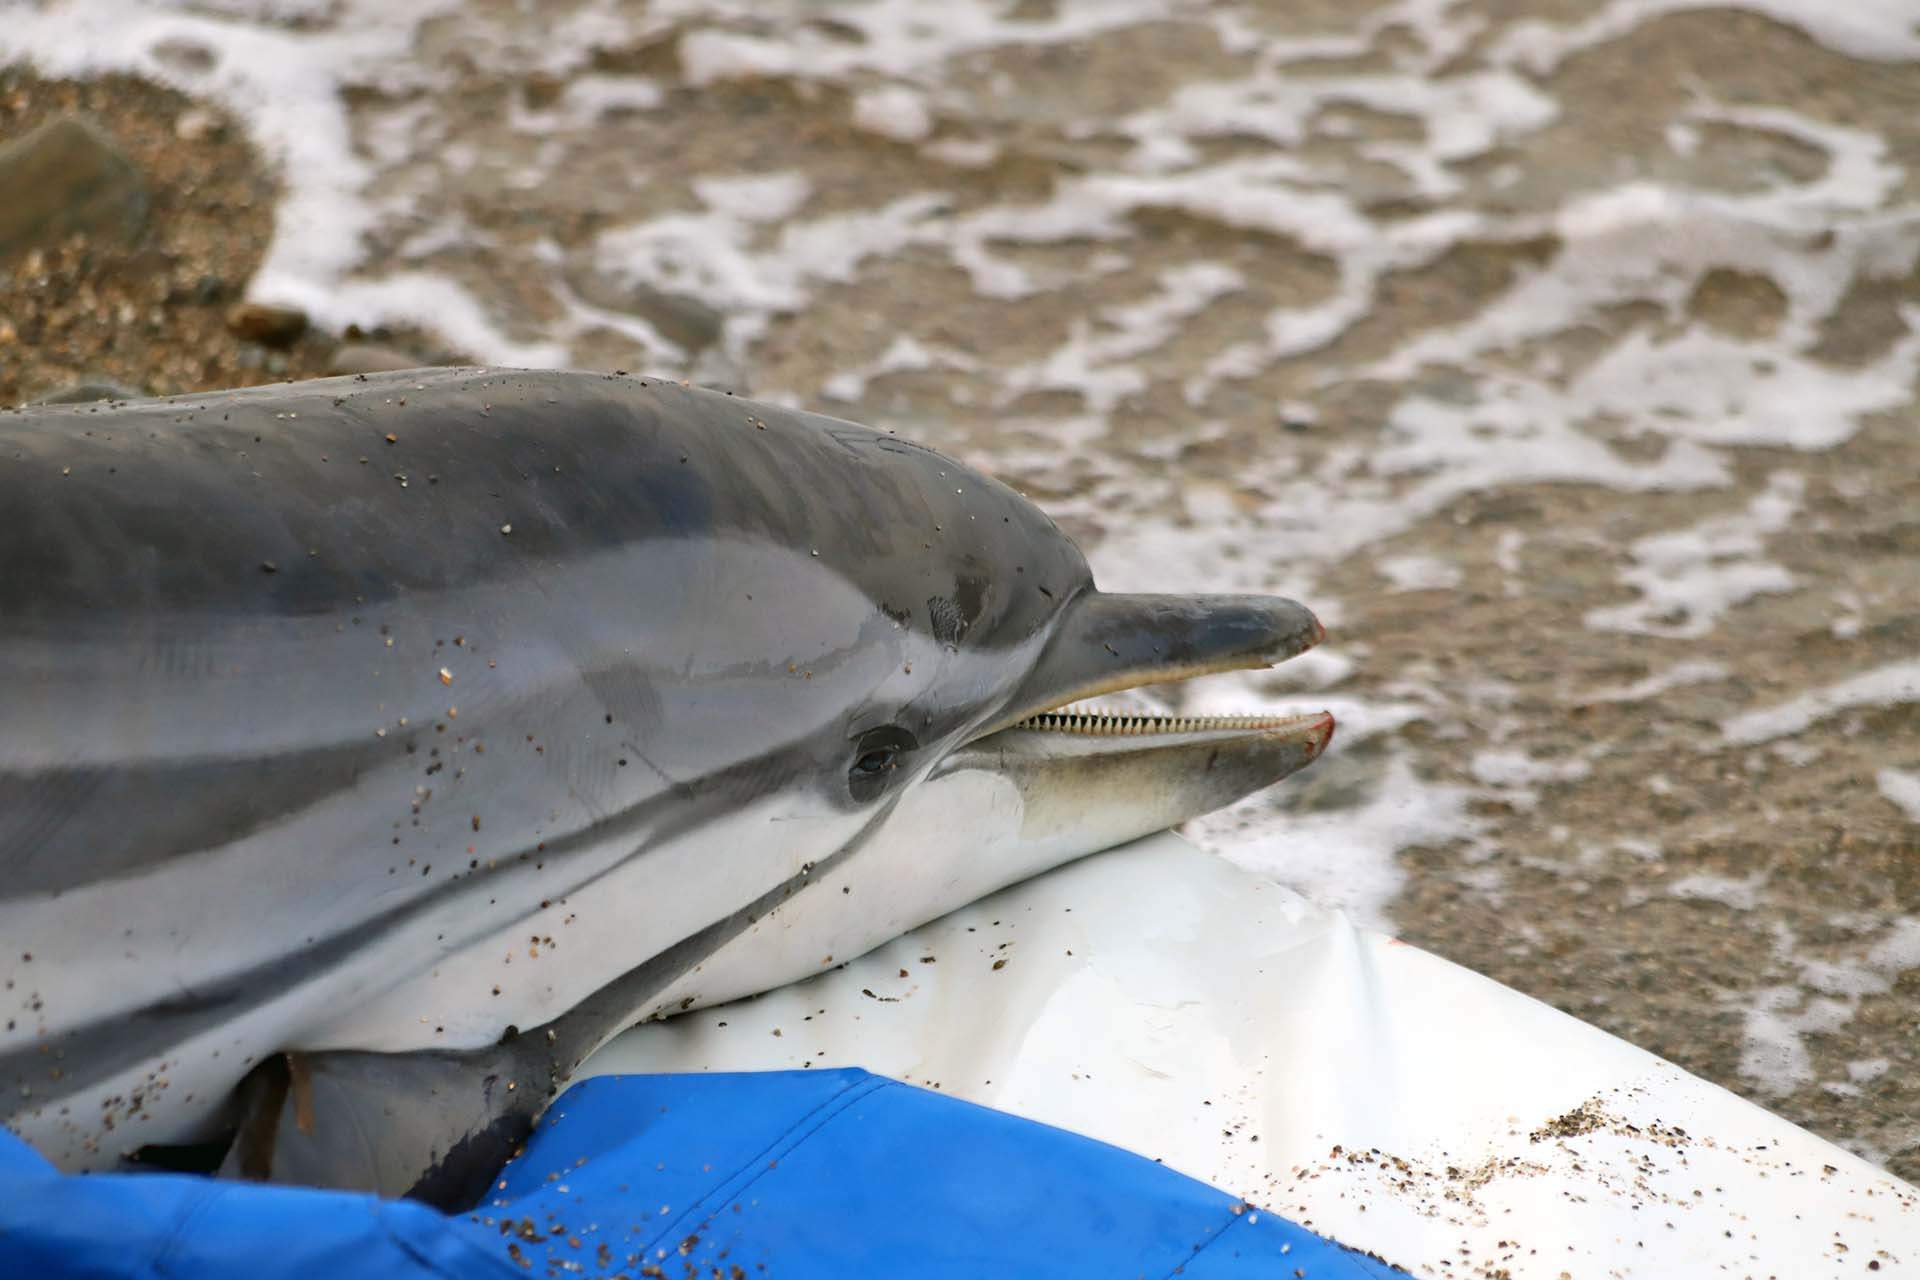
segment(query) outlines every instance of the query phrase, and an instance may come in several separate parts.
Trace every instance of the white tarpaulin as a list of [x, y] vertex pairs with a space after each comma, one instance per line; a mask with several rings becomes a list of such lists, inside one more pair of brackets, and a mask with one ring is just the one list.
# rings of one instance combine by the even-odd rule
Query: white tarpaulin
[[[995, 894], [845, 965], [755, 999], [689, 1013], [632, 1030], [594, 1058], [586, 1074], [861, 1066], [1148, 1154], [1420, 1275], [1541, 1277], [1920, 1275], [1920, 1193], [1852, 1155], [1623, 1041], [1437, 957], [1355, 926], [1168, 834], [1070, 865]], [[757, 928], [780, 929], [779, 912]]]

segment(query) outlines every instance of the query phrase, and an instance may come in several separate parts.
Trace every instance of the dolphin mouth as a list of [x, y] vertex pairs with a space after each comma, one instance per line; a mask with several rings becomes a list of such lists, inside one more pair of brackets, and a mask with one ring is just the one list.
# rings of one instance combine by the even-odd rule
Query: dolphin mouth
[[1061, 834], [1078, 824], [1092, 841], [1116, 842], [1181, 823], [1232, 803], [1305, 767], [1323, 754], [1334, 734], [1334, 717], [1326, 711], [1272, 715], [1178, 716], [1105, 708], [1084, 701], [1104, 694], [1233, 670], [1271, 667], [1315, 646], [1326, 631], [1306, 607], [1281, 597], [1107, 595], [1093, 591], [1075, 601], [1006, 713], [963, 747], [949, 767], [987, 769], [1014, 783], [1038, 824]]
[[1330, 739], [1334, 722], [1329, 712], [1289, 715], [1248, 715], [1185, 717], [1143, 714], [1123, 709], [1105, 709], [1093, 706], [1070, 706], [1035, 714], [1008, 727], [1012, 730], [1062, 734], [1093, 738], [1183, 736], [1202, 734], [1278, 733], [1305, 735], [1309, 740], [1320, 734], [1315, 749], [1316, 755]]
[[1009, 728], [1104, 737], [1230, 732], [1303, 731], [1294, 716], [1175, 717], [1116, 712], [1076, 704], [1107, 694], [1229, 671], [1272, 667], [1310, 649], [1325, 638], [1325, 628], [1307, 607], [1283, 597], [1235, 595], [1185, 596], [1090, 593], [1081, 596], [1068, 608], [1048, 646], [1001, 716], [974, 736], [976, 742]]
[[[1333, 739], [1337, 722], [1328, 710], [1288, 715], [1168, 716], [1077, 705], [1039, 713], [971, 742], [963, 749], [974, 760], [991, 754], [1003, 765], [1016, 757], [1031, 771], [1049, 766], [1067, 775], [1083, 774], [1089, 767], [1147, 765], [1162, 790], [1182, 775], [1218, 775], [1186, 783], [1181, 815], [1165, 825], [1203, 814], [1280, 780], [1319, 759]], [[1125, 805], [1134, 802], [1117, 795], [1114, 802]]]

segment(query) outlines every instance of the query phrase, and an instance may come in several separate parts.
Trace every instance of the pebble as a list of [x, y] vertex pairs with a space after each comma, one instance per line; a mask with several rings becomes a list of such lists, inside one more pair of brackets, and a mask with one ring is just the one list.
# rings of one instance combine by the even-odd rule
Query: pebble
[[309, 324], [307, 314], [299, 308], [247, 302], [237, 305], [228, 312], [227, 323], [229, 330], [241, 338], [275, 347], [288, 347], [305, 332]]
[[646, 320], [659, 334], [691, 356], [714, 346], [722, 335], [725, 315], [714, 307], [686, 295], [665, 293], [646, 284], [609, 278], [591, 256], [575, 255], [567, 263], [564, 274], [568, 285], [590, 304]]
[[151, 198], [144, 178], [104, 132], [80, 116], [66, 116], [46, 123], [0, 149], [0, 190], [7, 194], [0, 202], [0, 259], [36, 247], [48, 246], [79, 230], [132, 243], [145, 226]]

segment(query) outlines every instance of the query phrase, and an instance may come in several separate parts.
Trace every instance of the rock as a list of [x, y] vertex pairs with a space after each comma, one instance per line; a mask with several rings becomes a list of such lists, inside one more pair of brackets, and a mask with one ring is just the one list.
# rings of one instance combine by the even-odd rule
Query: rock
[[28, 405], [50, 405], [77, 404], [111, 400], [127, 400], [144, 398], [142, 393], [110, 381], [81, 381], [29, 401]]
[[705, 303], [686, 296], [660, 292], [647, 285], [635, 283], [624, 288], [625, 304], [622, 309], [648, 321], [660, 334], [690, 354], [697, 354], [718, 342], [724, 327], [724, 314]]
[[49, 122], [0, 149], [0, 190], [7, 194], [0, 202], [0, 260], [82, 230], [130, 244], [144, 227], [151, 199], [143, 177], [105, 134], [79, 117], [63, 117]]
[[227, 322], [229, 330], [243, 339], [281, 348], [289, 346], [305, 332], [308, 326], [308, 318], [305, 312], [297, 308], [248, 302], [236, 305], [228, 314]]
[[426, 362], [416, 357], [392, 348], [370, 343], [350, 342], [341, 345], [334, 354], [329, 366], [329, 373], [336, 375], [351, 375], [403, 370], [423, 366]]
[[590, 304], [644, 319], [662, 336], [692, 356], [716, 344], [722, 334], [725, 317], [720, 311], [697, 299], [685, 295], [665, 293], [646, 284], [609, 278], [589, 257], [576, 255], [566, 268], [565, 277], [570, 287]]

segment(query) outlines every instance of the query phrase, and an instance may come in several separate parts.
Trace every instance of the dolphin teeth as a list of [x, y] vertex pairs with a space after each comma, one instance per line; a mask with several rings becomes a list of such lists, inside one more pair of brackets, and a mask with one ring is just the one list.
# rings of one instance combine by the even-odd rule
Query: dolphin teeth
[[1253, 715], [1182, 717], [1089, 711], [1050, 711], [1035, 715], [1014, 725], [1017, 730], [1101, 736], [1131, 736], [1185, 734], [1224, 731], [1263, 731], [1287, 729], [1321, 717], [1315, 715], [1295, 716], [1273, 716]]

